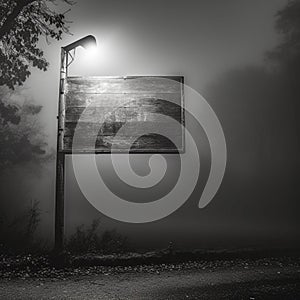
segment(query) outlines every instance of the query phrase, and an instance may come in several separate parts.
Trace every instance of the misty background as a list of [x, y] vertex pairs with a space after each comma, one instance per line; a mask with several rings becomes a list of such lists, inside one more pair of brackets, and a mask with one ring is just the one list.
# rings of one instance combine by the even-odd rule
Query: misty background
[[[0, 176], [1, 213], [11, 217], [17, 216], [35, 201], [39, 201], [41, 212], [40, 236], [52, 242], [54, 223], [56, 122], [58, 96], [60, 47], [89, 34], [95, 35], [98, 42], [98, 54], [92, 59], [85, 58], [83, 49], [76, 50], [76, 59], [70, 67], [70, 75], [86, 76], [90, 75], [109, 76], [142, 75], [183, 75], [186, 84], [199, 92], [213, 108], [222, 125], [227, 143], [228, 159], [226, 172], [220, 189], [211, 203], [203, 209], [196, 208], [202, 191], [197, 191], [179, 210], [162, 220], [145, 224], [127, 224], [110, 219], [93, 208], [81, 193], [74, 177], [70, 156], [66, 160], [66, 203], [65, 208], [66, 234], [70, 235], [79, 224], [90, 224], [93, 219], [101, 217], [102, 228], [114, 228], [128, 237], [132, 244], [139, 248], [159, 248], [167, 246], [170, 240], [179, 248], [194, 248], [266, 246], [297, 246], [299, 242], [299, 187], [298, 182], [299, 156], [299, 89], [294, 81], [300, 69], [295, 64], [274, 58], [277, 54], [277, 46], [283, 44], [283, 36], [276, 26], [276, 14], [288, 4], [287, 0], [169, 1], [138, 1], [134, 0], [114, 1], [79, 0], [67, 14], [72, 35], [64, 35], [62, 41], [53, 41], [49, 46], [42, 38], [40, 44], [50, 65], [47, 72], [34, 70], [24, 86], [13, 92], [3, 89], [0, 95], [13, 103], [25, 103], [22, 126], [31, 132], [30, 137], [39, 147], [29, 150], [43, 154], [43, 159], [35, 160], [25, 155], [7, 167], [2, 165]], [[134, 155], [133, 160], [142, 173], [149, 156]], [[171, 165], [176, 169], [176, 158], [168, 157]], [[68, 7], [58, 3], [57, 10], [66, 11]], [[27, 146], [25, 141], [19, 145]], [[287, 53], [289, 59], [293, 54]]]

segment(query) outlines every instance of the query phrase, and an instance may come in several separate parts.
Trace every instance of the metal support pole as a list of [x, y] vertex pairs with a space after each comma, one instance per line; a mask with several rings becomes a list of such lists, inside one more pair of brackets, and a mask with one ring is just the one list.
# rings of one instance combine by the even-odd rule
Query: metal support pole
[[62, 47], [61, 52], [60, 72], [59, 93], [58, 113], [57, 120], [58, 118], [57, 134], [57, 143], [56, 166], [56, 186], [55, 209], [55, 245], [54, 249], [56, 253], [61, 253], [64, 248], [64, 199], [65, 165], [65, 154], [63, 150], [64, 118], [65, 114], [64, 91], [65, 81], [67, 74], [67, 58], [68, 54]]

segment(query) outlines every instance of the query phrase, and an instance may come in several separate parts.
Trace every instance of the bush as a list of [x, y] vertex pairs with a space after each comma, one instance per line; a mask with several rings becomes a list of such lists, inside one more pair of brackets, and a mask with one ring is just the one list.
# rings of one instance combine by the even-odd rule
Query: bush
[[105, 230], [101, 236], [98, 232], [98, 230], [100, 223], [100, 219], [95, 219], [92, 223], [87, 229], [84, 225], [78, 226], [74, 234], [67, 240], [66, 245], [67, 250], [74, 254], [91, 253], [99, 253], [103, 254], [122, 253], [128, 250], [128, 239], [120, 234], [115, 230]]
[[96, 232], [98, 228], [100, 223], [100, 219], [95, 219], [92, 223], [90, 227], [86, 229], [84, 225], [81, 225], [77, 227], [75, 232], [69, 239], [66, 243], [66, 246], [67, 250], [73, 253], [93, 252], [97, 251], [95, 250], [99, 247], [98, 245], [100, 244], [100, 240]]
[[101, 248], [104, 254], [119, 253], [123, 253], [129, 250], [129, 247], [128, 238], [120, 234], [114, 229], [112, 230], [106, 230], [102, 235], [100, 248]]
[[0, 249], [1, 253], [14, 254], [20, 253], [35, 252], [41, 252], [45, 250], [45, 244], [43, 248], [41, 241], [36, 239], [35, 234], [37, 228], [40, 222], [40, 216], [41, 212], [39, 208], [39, 201], [34, 200], [29, 208], [27, 209], [25, 213], [16, 218], [12, 221], [8, 221], [3, 214], [0, 218]]

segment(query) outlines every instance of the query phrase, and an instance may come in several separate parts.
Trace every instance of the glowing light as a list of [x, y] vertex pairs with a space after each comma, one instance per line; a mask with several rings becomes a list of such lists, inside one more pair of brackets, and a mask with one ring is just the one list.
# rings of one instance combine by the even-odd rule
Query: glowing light
[[90, 45], [86, 47], [85, 50], [85, 56], [90, 59], [91, 57], [91, 59], [96, 57], [97, 55], [98, 49], [96, 45]]

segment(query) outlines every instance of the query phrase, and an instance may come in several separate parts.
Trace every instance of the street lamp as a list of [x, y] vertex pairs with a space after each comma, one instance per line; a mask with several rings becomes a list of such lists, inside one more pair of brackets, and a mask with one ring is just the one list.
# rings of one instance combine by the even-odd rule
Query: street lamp
[[[68, 45], [61, 48], [60, 74], [59, 89], [59, 96], [58, 111], [57, 144], [56, 169], [56, 186], [55, 209], [55, 251], [58, 253], [63, 251], [64, 245], [64, 184], [65, 154], [63, 151], [63, 139], [65, 111], [65, 82], [67, 78], [68, 72], [68, 66], [74, 61], [75, 53], [75, 49], [80, 46], [86, 49], [95, 48], [96, 46], [96, 41], [95, 37], [91, 35], [88, 35]], [[70, 52], [74, 49], [74, 53], [72, 56]], [[69, 58], [72, 60], [69, 63]]]
[[[65, 75], [67, 77], [68, 66], [72, 63], [74, 59], [74, 55], [72, 56], [70, 52], [74, 49], [74, 54], [75, 54], [75, 49], [80, 46], [86, 49], [86, 50], [95, 49], [97, 44], [96, 45], [96, 40], [94, 36], [90, 35], [88, 35], [68, 45], [61, 48], [61, 70]], [[70, 56], [72, 60], [69, 63], [69, 58]]]
[[90, 35], [87, 36], [82, 38], [64, 47], [61, 47], [66, 51], [70, 51], [74, 49], [79, 46], [80, 46], [86, 49], [90, 47], [95, 47], [96, 45], [96, 40], [94, 36]]

